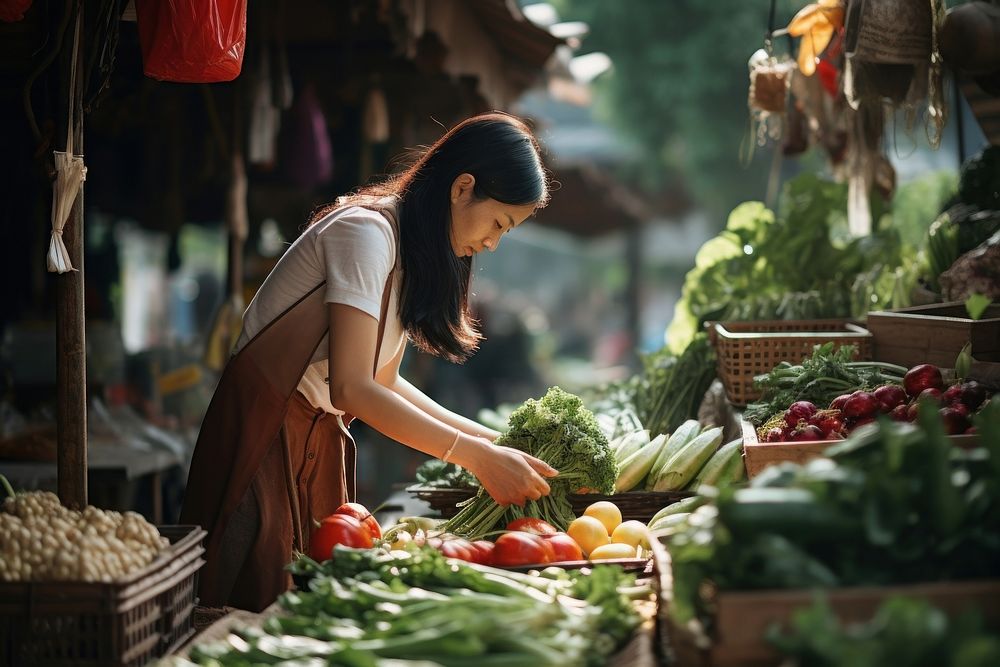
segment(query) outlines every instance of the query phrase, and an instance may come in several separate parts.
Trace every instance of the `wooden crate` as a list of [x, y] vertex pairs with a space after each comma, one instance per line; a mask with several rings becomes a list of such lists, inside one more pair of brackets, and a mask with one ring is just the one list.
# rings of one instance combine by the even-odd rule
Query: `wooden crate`
[[958, 355], [965, 344], [971, 342], [972, 355], [976, 360], [986, 362], [1000, 362], [1000, 304], [989, 305], [980, 320], [969, 319], [964, 303], [960, 302], [944, 303], [885, 311], [870, 312], [867, 317], [867, 327], [874, 339], [874, 354], [876, 359], [909, 367], [922, 363], [930, 363], [941, 367], [952, 368]]
[[[713, 593], [714, 610], [713, 628], [710, 633], [698, 622], [681, 625], [674, 622], [669, 613], [672, 596], [672, 581], [669, 555], [663, 545], [655, 540], [653, 549], [659, 599], [657, 631], [661, 651], [672, 664], [688, 667], [778, 667], [782, 660], [764, 639], [771, 624], [787, 625], [796, 609], [812, 606], [819, 592], [804, 589], [794, 590], [717, 591]], [[849, 587], [822, 591], [832, 609], [843, 622], [863, 622], [869, 620], [884, 601], [892, 596], [907, 596], [926, 600], [950, 615], [958, 615], [970, 609], [977, 609], [983, 614], [987, 627], [1000, 630], [1000, 580], [976, 580], [956, 582], [938, 582], [888, 586]]]
[[815, 345], [834, 342], [836, 346], [853, 345], [857, 348], [855, 359], [871, 360], [871, 335], [865, 328], [841, 319], [822, 320], [790, 320], [727, 322], [717, 322], [710, 325], [708, 330], [716, 352], [718, 376], [722, 382], [727, 398], [733, 405], [744, 406], [760, 397], [761, 391], [753, 386], [754, 377], [768, 372], [782, 361], [798, 363], [811, 354]]
[[[809, 441], [771, 443], [759, 442], [754, 425], [744, 419], [742, 423], [743, 433], [744, 462], [749, 478], [753, 478], [769, 466], [785, 462], [801, 464], [822, 456], [827, 448], [837, 444], [843, 440]], [[954, 435], [947, 438], [956, 446], [968, 448], [978, 445], [978, 435]]]

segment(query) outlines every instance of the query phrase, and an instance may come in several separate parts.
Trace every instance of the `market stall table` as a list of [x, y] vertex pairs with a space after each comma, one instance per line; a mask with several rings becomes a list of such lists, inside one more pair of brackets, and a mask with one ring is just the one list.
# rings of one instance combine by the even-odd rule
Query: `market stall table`
[[[128, 483], [139, 480], [148, 480], [152, 501], [152, 523], [163, 524], [162, 484], [163, 473], [183, 462], [176, 454], [162, 450], [142, 451], [127, 446], [91, 444], [88, 450], [88, 485], [92, 493], [99, 488], [115, 489], [120, 493]], [[53, 462], [0, 461], [0, 473], [4, 474], [15, 487], [40, 488], [43, 482], [57, 479], [57, 465]], [[131, 504], [127, 500], [124, 505]]]

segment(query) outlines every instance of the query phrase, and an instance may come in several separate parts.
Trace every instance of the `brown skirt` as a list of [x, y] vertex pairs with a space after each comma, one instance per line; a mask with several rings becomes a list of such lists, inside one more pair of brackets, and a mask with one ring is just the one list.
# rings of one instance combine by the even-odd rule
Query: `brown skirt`
[[249, 489], [227, 525], [218, 556], [224, 563], [221, 572], [237, 573], [226, 605], [256, 611], [263, 609], [291, 586], [291, 578], [284, 568], [292, 560], [294, 551], [307, 552], [309, 536], [315, 522], [331, 514], [343, 503], [354, 498], [356, 446], [343, 423], [347, 421], [313, 407], [297, 390], [293, 395], [281, 431], [268, 451]]

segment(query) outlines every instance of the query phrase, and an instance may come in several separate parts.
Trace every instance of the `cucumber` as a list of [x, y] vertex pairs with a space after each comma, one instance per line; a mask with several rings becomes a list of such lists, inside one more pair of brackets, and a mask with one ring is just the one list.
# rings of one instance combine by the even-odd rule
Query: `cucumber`
[[628, 491], [639, 485], [647, 476], [662, 442], [667, 438], [664, 434], [655, 438], [646, 445], [640, 448], [620, 464], [620, 471], [616, 483], [616, 492], [622, 492]]
[[818, 498], [810, 490], [795, 488], [753, 488], [737, 489], [730, 500], [719, 505], [719, 518], [738, 539], [768, 533], [794, 537], [797, 543], [823, 542], [828, 543], [849, 540], [860, 540], [863, 529], [860, 517], [846, 515], [836, 507]]
[[683, 447], [697, 436], [701, 427], [697, 420], [687, 420], [679, 426], [667, 440], [665, 444], [661, 449], [653, 465], [649, 476], [651, 481], [658, 477], [666, 462]]
[[666, 528], [680, 524], [687, 520], [691, 513], [689, 512], [683, 512], [669, 515], [662, 518], [656, 522], [651, 522], [648, 526], [649, 530], [654, 534]]
[[652, 490], [657, 492], [681, 490], [695, 477], [704, 465], [716, 451], [722, 439], [722, 427], [713, 427], [700, 434], [688, 443], [666, 462], [658, 475], [654, 478]]
[[650, 434], [648, 430], [641, 430], [630, 433], [624, 436], [615, 453], [615, 460], [621, 467], [632, 454], [645, 447], [650, 443]]
[[745, 462], [741, 449], [739, 455], [734, 456], [730, 459], [719, 478], [717, 485], [723, 487], [741, 482], [746, 479], [746, 471]]
[[710, 458], [687, 488], [694, 491], [702, 484], [718, 486], [723, 475], [729, 468], [730, 462], [734, 457], [742, 458], [742, 439], [737, 439], [719, 448]]
[[708, 500], [703, 496], [692, 496], [670, 504], [658, 511], [649, 521], [646, 525], [651, 526], [659, 520], [668, 516], [681, 513], [689, 513], [706, 502]]

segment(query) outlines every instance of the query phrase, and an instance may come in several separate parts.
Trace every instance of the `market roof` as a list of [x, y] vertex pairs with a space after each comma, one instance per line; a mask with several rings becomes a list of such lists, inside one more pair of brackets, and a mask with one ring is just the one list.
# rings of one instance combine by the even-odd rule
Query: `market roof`
[[438, 0], [431, 2], [412, 1], [400, 3], [400, 10], [409, 16], [409, 33], [415, 38], [432, 31], [441, 38], [448, 52], [444, 65], [445, 71], [454, 76], [473, 75], [479, 77], [479, 90], [493, 106], [502, 108], [507, 106], [540, 77], [548, 60], [563, 40], [527, 20], [515, 3], [508, 0]]
[[580, 165], [561, 167], [554, 174], [554, 186], [550, 203], [534, 217], [539, 224], [565, 231], [581, 237], [595, 237], [617, 230], [639, 225], [652, 217], [645, 204], [634, 192], [624, 186], [601, 168], [591, 165]]

